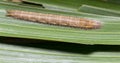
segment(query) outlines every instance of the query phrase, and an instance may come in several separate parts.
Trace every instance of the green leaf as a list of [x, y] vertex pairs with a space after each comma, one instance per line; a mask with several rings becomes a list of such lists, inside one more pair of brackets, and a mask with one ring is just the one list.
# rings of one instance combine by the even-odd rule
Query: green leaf
[[104, 0], [102, 1], [108, 2], [120, 4], [120, 0]]
[[120, 5], [111, 3], [107, 3], [99, 0], [64, 0], [66, 1], [58, 0], [51, 0], [53, 1], [49, 0], [22, 0], [24, 1], [38, 4], [42, 4], [43, 6], [48, 8], [51, 9], [55, 8], [60, 9], [65, 9], [65, 10], [69, 8], [69, 9], [73, 10], [72, 9], [77, 11], [81, 5], [85, 5], [83, 4], [94, 6], [105, 8], [114, 10], [119, 11], [120, 11]]
[[1, 2], [0, 6], [1, 5], [2, 6], [1, 9], [19, 9], [29, 11], [39, 12], [46, 13], [59, 14], [71, 16], [83, 17], [97, 20], [102, 22], [103, 24], [101, 29], [91, 30], [82, 30], [82, 29], [66, 27], [58, 26], [44, 24], [40, 24], [36, 23], [23, 21], [24, 20], [13, 19], [5, 16], [5, 10], [1, 10], [0, 21], [1, 22], [0, 25], [0, 35], [2, 36], [19, 37], [23, 38], [40, 39], [48, 40], [59, 41], [75, 43], [90, 44], [109, 44], [116, 45], [120, 44], [120, 38], [119, 40], [120, 35], [119, 31], [120, 27], [119, 28], [120, 23], [120, 19], [119, 17], [115, 17], [99, 15], [85, 13], [79, 12], [65, 12], [55, 11], [44, 9], [38, 8], [40, 9], [24, 6], [20, 5], [11, 3], [7, 3]]
[[[120, 61], [120, 53], [119, 53], [115, 51], [119, 51], [119, 46], [115, 46], [101, 45], [95, 45], [97, 46], [90, 45], [86, 45], [74, 44], [66, 43], [50, 42], [46, 42], [46, 43], [42, 41], [31, 40], [27, 39], [19, 39], [9, 38], [9, 40], [7, 36], [6, 38], [4, 37], [0, 37], [2, 41], [0, 41], [4, 43], [0, 43], [0, 61], [3, 63], [22, 63], [20, 62], [24, 63], [28, 63], [26, 62], [33, 63], [62, 63], [66, 62], [71, 63], [84, 63], [82, 62], [87, 63], [119, 63]], [[25, 43], [22, 43], [22, 45], [16, 43], [21, 43], [21, 41]], [[12, 45], [9, 43], [14, 43], [17, 45]], [[26, 43], [26, 40], [27, 42], [29, 41], [33, 43]], [[65, 51], [69, 50], [69, 52], [67, 52]], [[58, 49], [56, 50], [53, 49]], [[74, 52], [76, 51], [77, 53]], [[39, 41], [39, 45], [38, 43]]]
[[[110, 16], [116, 16], [120, 17], [120, 12], [108, 9], [98, 7], [87, 5], [82, 5], [79, 10], [85, 12], [97, 14]], [[89, 10], [89, 11], [88, 12], [88, 10]]]
[[[6, 2], [0, 1], [0, 63], [120, 63], [120, 52], [119, 54], [120, 48], [120, 21], [120, 16], [116, 17], [114, 16], [119, 15], [120, 6], [117, 4], [115, 4], [103, 2], [99, 0], [64, 0], [66, 1], [58, 0], [28, 0], [25, 2], [30, 2], [35, 4], [18, 3]], [[102, 22], [102, 27], [101, 29], [91, 30], [84, 30], [77, 28], [58, 26], [38, 23], [23, 21], [25, 20], [14, 19], [6, 16], [6, 11], [7, 9], [11, 9], [28, 11], [35, 12], [45, 13], [61, 15], [87, 18], [97, 20]], [[95, 10], [93, 11], [99, 11], [101, 12], [99, 12], [95, 14], [91, 14], [94, 12], [87, 13], [79, 11], [80, 9], [81, 5], [88, 5], [98, 7], [96, 8], [105, 8], [118, 12], [113, 12], [106, 10], [102, 9], [102, 11], [101, 11], [99, 9]], [[45, 6], [45, 9], [40, 6], [36, 5], [36, 3]], [[105, 15], [98, 15], [105, 10]], [[105, 16], [107, 14], [112, 13], [112, 16]], [[89, 10], [93, 10], [93, 9], [89, 9], [87, 6], [88, 11]], [[96, 44], [103, 44], [101, 45], [94, 45]], [[17, 37], [15, 38], [9, 38], [11, 37]], [[88, 45], [82, 45], [84, 44], [90, 44]], [[23, 38], [27, 38], [28, 39], [23, 39]], [[85, 7], [81, 6], [85, 8], [87, 8]], [[47, 40], [49, 41], [44, 41]]]

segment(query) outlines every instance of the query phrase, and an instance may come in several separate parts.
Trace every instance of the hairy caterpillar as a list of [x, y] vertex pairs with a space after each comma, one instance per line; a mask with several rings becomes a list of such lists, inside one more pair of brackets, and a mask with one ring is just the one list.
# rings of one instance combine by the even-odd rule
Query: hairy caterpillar
[[73, 27], [77, 27], [83, 29], [97, 29], [101, 27], [101, 22], [88, 19], [84, 18], [80, 18], [67, 16], [58, 15], [48, 14], [39, 13], [31, 12], [16, 10], [7, 10], [7, 16], [8, 16], [19, 19], [31, 21], [36, 22], [44, 23], [57, 25], [68, 26]]

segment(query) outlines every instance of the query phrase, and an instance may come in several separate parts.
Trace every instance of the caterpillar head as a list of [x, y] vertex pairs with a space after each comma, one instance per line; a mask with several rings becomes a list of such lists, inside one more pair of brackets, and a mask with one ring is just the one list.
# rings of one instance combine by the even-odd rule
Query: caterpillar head
[[80, 24], [81, 28], [86, 29], [97, 29], [101, 28], [102, 23], [99, 21], [87, 19], [83, 19], [79, 22], [82, 22]]
[[14, 11], [12, 10], [8, 10], [5, 12], [7, 12], [6, 16], [12, 16]]

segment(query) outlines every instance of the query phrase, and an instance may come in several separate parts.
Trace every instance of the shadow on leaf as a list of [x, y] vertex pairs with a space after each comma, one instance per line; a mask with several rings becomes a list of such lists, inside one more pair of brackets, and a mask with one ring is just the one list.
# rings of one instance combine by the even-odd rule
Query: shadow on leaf
[[88, 45], [82, 44], [68, 43], [64, 42], [50, 41], [42, 40], [30, 39], [20, 38], [6, 37], [0, 37], [1, 38], [0, 41], [2, 41], [2, 43], [7, 44], [9, 44], [16, 45], [29, 47], [38, 48], [46, 49], [59, 51], [72, 53], [85, 54], [90, 54], [94, 52], [120, 52], [120, 46], [118, 45]]

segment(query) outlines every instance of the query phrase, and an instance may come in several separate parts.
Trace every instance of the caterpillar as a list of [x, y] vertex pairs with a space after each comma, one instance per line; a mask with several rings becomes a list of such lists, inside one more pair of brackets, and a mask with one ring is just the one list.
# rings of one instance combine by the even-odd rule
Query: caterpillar
[[100, 21], [92, 20], [85, 18], [81, 18], [69, 16], [58, 15], [52, 14], [47, 14], [41, 13], [31, 12], [16, 10], [7, 10], [7, 16], [12, 17], [18, 19], [26, 20], [29, 21], [42, 23], [49, 24], [57, 25], [66, 26], [79, 28], [84, 29], [97, 29], [101, 28], [101, 22]]
[[16, 2], [22, 2], [22, 0], [2, 0], [5, 1]]

